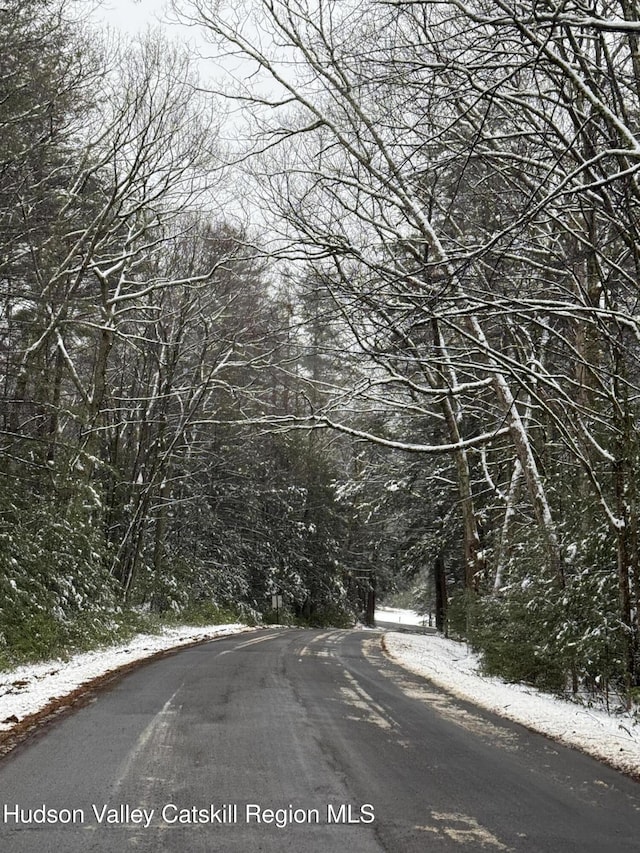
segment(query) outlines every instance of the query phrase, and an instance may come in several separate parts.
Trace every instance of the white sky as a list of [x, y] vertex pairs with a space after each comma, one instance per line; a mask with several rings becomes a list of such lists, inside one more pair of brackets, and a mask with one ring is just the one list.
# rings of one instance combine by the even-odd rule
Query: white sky
[[[195, 24], [189, 25], [178, 23], [176, 13], [172, 8], [171, 0], [84, 0], [88, 6], [95, 5], [95, 10], [91, 16], [95, 21], [102, 22], [127, 34], [133, 35], [150, 27], [164, 26], [170, 39], [181, 39], [192, 47], [193, 58], [198, 60], [199, 74], [203, 82], [211, 84], [213, 88], [226, 88], [234, 85], [232, 81], [241, 82], [251, 77], [255, 86], [256, 65], [239, 57], [214, 55], [219, 52], [207, 42], [204, 29]], [[188, 10], [188, 0], [184, 0], [184, 7]]]
[[148, 25], [156, 25], [165, 15], [166, 0], [102, 0], [95, 14], [96, 20], [104, 20], [112, 26], [116, 27], [126, 32], [134, 33]]

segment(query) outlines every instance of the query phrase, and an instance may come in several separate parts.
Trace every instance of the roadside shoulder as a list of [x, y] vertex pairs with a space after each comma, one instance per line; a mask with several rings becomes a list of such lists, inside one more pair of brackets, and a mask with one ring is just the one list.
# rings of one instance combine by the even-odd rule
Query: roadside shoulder
[[608, 714], [602, 710], [587, 707], [547, 694], [527, 685], [507, 683], [498, 678], [483, 676], [478, 669], [478, 657], [465, 644], [436, 635], [413, 635], [387, 632], [382, 639], [383, 649], [397, 663], [416, 674], [426, 678], [454, 695], [571, 747], [576, 748], [640, 780], [640, 727], [630, 713]]

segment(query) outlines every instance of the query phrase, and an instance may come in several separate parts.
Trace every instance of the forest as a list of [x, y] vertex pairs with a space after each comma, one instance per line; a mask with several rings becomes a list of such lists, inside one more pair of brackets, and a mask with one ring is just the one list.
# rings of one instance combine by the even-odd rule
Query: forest
[[395, 594], [480, 651], [486, 672], [556, 691], [640, 699], [640, 568], [638, 514], [640, 343], [640, 11], [635, 0], [218, 0], [176, 0], [174, 14], [206, 38], [204, 57], [159, 29], [130, 40], [94, 27], [81, 0], [8, 0], [0, 10], [0, 249], [0, 639], [0, 666], [115, 637], [153, 618], [273, 620], [272, 595], [281, 594], [286, 617], [301, 624], [348, 626], [360, 618], [362, 592], [375, 583], [379, 596]]

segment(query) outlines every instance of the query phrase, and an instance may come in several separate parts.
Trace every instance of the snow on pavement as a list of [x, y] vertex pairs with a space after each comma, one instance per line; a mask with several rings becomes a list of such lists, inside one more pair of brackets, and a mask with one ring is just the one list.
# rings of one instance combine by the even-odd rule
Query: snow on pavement
[[21, 666], [10, 671], [0, 672], [0, 733], [9, 731], [25, 718], [43, 709], [53, 700], [65, 696], [93, 679], [132, 663], [170, 649], [252, 629], [242, 624], [229, 624], [194, 628], [189, 626], [172, 628], [166, 628], [158, 635], [138, 634], [128, 642], [107, 648], [74, 655], [68, 660], [53, 660], [41, 663]]
[[[508, 684], [497, 678], [480, 675], [478, 657], [464, 644], [435, 635], [419, 635], [388, 632], [384, 635], [386, 650], [397, 662], [414, 672], [425, 677], [458, 697], [474, 703], [563, 743], [580, 749], [624, 771], [640, 777], [640, 727], [629, 713], [613, 715], [550, 696], [525, 685]], [[23, 666], [0, 674], [0, 735], [10, 731], [26, 718], [40, 711], [55, 699], [66, 696], [93, 679], [163, 651], [226, 635], [256, 630], [240, 624], [170, 628], [157, 635], [141, 634], [118, 646], [75, 655], [67, 661], [57, 660]], [[396, 611], [394, 621], [404, 624], [415, 624], [415, 614], [403, 614]]]
[[385, 649], [395, 661], [415, 673], [425, 677], [459, 698], [469, 701], [567, 745], [577, 748], [619, 769], [636, 776], [640, 776], [640, 728], [630, 713], [622, 712], [616, 715], [558, 698], [526, 685], [508, 684], [498, 678], [482, 676], [479, 671], [479, 657], [464, 644], [435, 635], [412, 635], [389, 632], [385, 636]]

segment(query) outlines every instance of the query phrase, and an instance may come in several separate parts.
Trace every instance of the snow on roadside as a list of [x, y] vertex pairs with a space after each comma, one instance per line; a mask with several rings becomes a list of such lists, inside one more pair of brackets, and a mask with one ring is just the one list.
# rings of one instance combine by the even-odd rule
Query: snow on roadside
[[[640, 776], [640, 728], [629, 714], [612, 715], [562, 700], [523, 685], [508, 684], [499, 679], [482, 676], [478, 671], [478, 657], [463, 644], [435, 635], [418, 635], [386, 632], [385, 645], [388, 652], [398, 663], [439, 685], [453, 694], [589, 754], [635, 776]], [[139, 634], [126, 643], [105, 649], [79, 654], [66, 661], [58, 660], [23, 666], [9, 672], [0, 672], [0, 735], [10, 731], [21, 721], [44, 708], [54, 699], [65, 696], [95, 678], [162, 651], [226, 635], [255, 630], [239, 624], [169, 628], [157, 635]], [[400, 615], [401, 624], [410, 624]]]
[[68, 660], [52, 660], [38, 664], [24, 665], [10, 671], [0, 673], [0, 733], [11, 730], [24, 718], [41, 710], [54, 699], [68, 695], [77, 688], [93, 679], [131, 663], [170, 649], [230, 634], [253, 630], [242, 624], [233, 624], [196, 627], [188, 626], [164, 629], [159, 635], [138, 634], [128, 642], [111, 647], [75, 655]]
[[407, 625], [423, 626], [428, 618], [412, 610], [383, 606], [377, 606], [375, 611], [376, 615], [376, 619], [385, 623], [393, 623]]
[[634, 776], [640, 776], [640, 729], [630, 714], [622, 713], [616, 716], [557, 698], [525, 685], [508, 684], [498, 678], [482, 676], [478, 671], [479, 659], [465, 644], [434, 635], [410, 635], [390, 632], [385, 635], [385, 647], [395, 661], [417, 674], [425, 677], [455, 695], [570, 746], [574, 747]]

